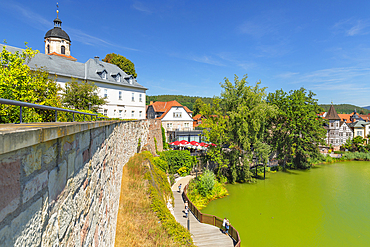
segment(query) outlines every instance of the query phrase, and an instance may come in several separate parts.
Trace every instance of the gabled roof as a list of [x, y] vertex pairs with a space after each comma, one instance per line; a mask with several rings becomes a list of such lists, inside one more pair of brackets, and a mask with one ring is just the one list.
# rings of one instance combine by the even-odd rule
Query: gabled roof
[[202, 115], [200, 114], [198, 114], [193, 117], [194, 120], [198, 120], [202, 118]]
[[333, 105], [331, 105], [328, 112], [325, 117], [326, 119], [331, 120], [341, 120], [341, 119], [338, 115]]
[[370, 124], [369, 122], [365, 122], [365, 121], [360, 120], [353, 123], [350, 123], [349, 126], [353, 128], [363, 128], [365, 125]]
[[163, 112], [163, 114], [159, 117], [156, 119], [161, 119], [170, 111], [172, 107], [183, 107], [188, 114], [193, 113], [187, 107], [182, 105], [175, 100], [174, 101], [164, 102], [157, 101], [149, 105], [152, 106], [154, 111], [159, 113]]
[[338, 114], [338, 116], [342, 119], [340, 120], [347, 122], [345, 123], [349, 123], [352, 121], [350, 120], [351, 114]]

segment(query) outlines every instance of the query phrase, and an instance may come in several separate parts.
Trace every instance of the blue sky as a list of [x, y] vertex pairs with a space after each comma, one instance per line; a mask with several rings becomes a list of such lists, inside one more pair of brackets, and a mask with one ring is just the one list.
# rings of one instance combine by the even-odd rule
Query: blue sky
[[[248, 73], [248, 81], [252, 84], [260, 80], [269, 93], [279, 88], [287, 91], [304, 87], [316, 93], [320, 103], [350, 103], [362, 106], [370, 105], [370, 17], [369, 13], [370, 1], [261, 1], [188, 1], [184, 0], [138, 1], [82, 1], [60, 0], [59, 5], [59, 17], [62, 21], [62, 27], [69, 35], [72, 41], [71, 54], [82, 63], [95, 56], [102, 58], [108, 53], [121, 54], [134, 62], [138, 76], [138, 82], [149, 88], [147, 95], [170, 94], [178, 94], [196, 96], [212, 96], [220, 94], [221, 88], [219, 84], [226, 77], [232, 80], [235, 74], [241, 77]], [[6, 40], [8, 45], [23, 47], [25, 42], [34, 49], [44, 51], [44, 35], [53, 25], [56, 14], [56, 1], [0, 1], [0, 41]]]

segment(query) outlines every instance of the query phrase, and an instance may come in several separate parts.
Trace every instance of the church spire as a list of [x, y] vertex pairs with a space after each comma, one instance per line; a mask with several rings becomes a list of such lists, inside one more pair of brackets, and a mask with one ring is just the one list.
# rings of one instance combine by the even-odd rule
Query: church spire
[[57, 6], [56, 14], [57, 12], [57, 17], [54, 21], [54, 27], [58, 27], [61, 28], [61, 24], [62, 22], [59, 18], [58, 16], [59, 12], [59, 6], [57, 2], [56, 8]]

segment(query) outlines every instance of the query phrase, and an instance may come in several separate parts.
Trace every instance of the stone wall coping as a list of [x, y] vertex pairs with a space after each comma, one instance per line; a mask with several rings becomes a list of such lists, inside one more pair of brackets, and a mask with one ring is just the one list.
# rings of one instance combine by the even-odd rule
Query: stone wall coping
[[0, 124], [0, 154], [2, 154], [10, 152], [41, 143], [77, 133], [83, 131], [119, 123], [123, 123], [127, 121], [112, 120], [114, 121], [105, 121], [83, 122], [63, 122], [41, 123], [12, 124]]

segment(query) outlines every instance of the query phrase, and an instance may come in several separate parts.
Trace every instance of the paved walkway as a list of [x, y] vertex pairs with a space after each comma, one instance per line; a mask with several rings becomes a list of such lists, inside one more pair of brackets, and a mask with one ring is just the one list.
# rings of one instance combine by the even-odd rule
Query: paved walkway
[[[192, 235], [193, 241], [196, 246], [221, 246], [225, 247], [230, 246], [234, 246], [234, 243], [231, 237], [222, 233], [219, 228], [211, 225], [201, 223], [194, 217], [192, 213], [189, 213], [190, 227], [190, 232]], [[181, 195], [178, 191], [178, 186], [181, 182], [183, 189], [187, 183], [188, 184], [189, 180], [195, 176], [187, 176], [179, 180], [172, 186], [172, 190], [174, 195], [175, 202], [174, 213], [175, 219], [187, 229], [187, 218], [184, 217], [185, 215], [183, 211], [184, 209], [184, 203]]]

